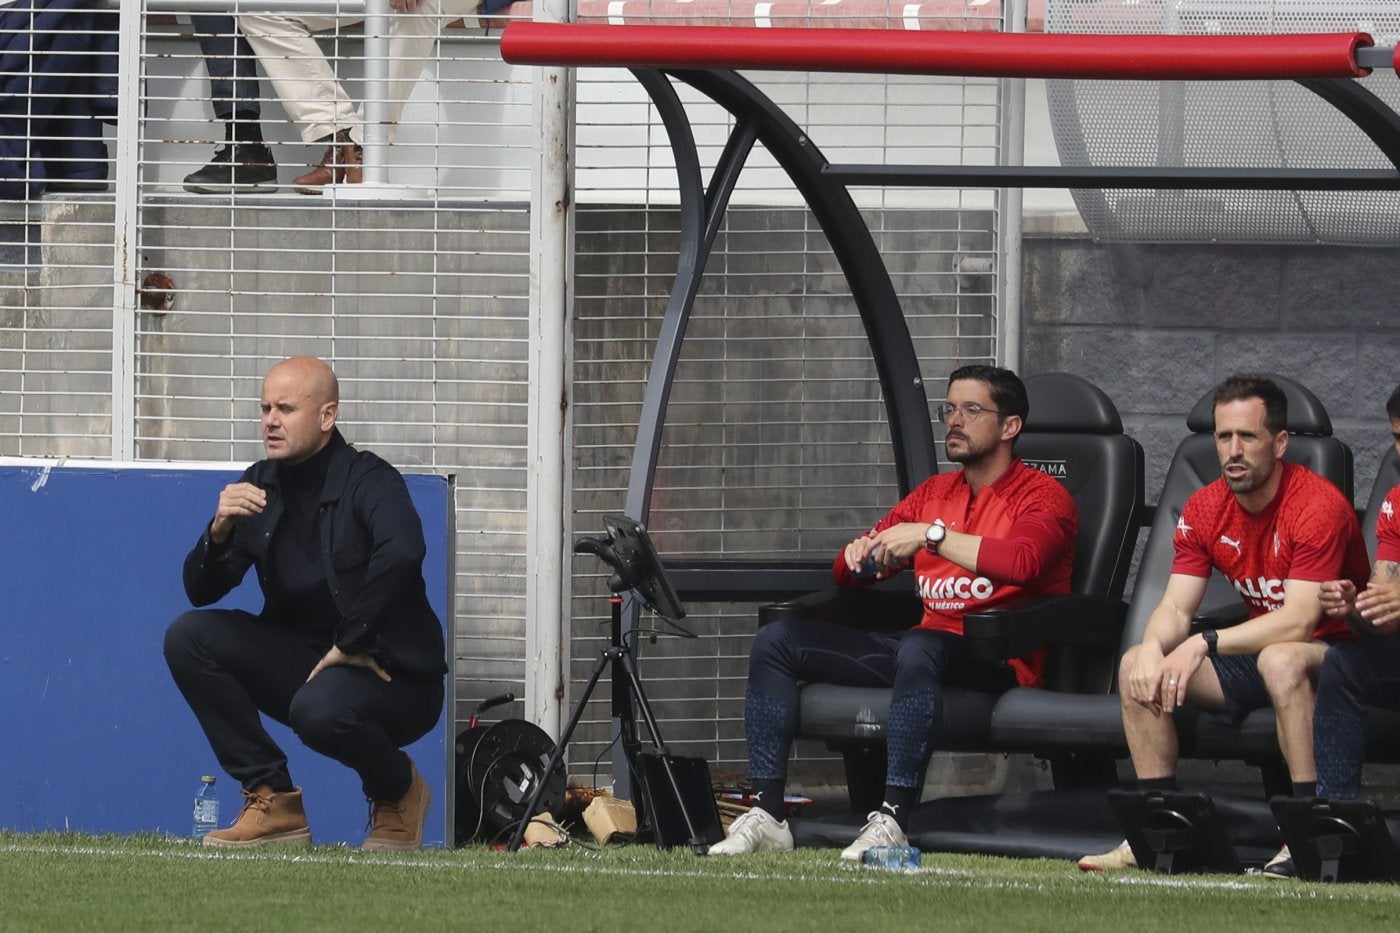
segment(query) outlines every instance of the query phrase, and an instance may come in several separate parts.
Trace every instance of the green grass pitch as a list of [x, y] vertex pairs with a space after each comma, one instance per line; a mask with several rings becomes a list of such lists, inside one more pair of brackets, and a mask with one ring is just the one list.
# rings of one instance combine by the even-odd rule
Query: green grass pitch
[[708, 858], [643, 846], [591, 850], [579, 846], [508, 854], [481, 847], [391, 854], [322, 846], [306, 850], [210, 851], [179, 838], [0, 834], [0, 930], [390, 930], [665, 930], [974, 930], [1251, 931], [1303, 930], [1342, 933], [1365, 929], [1395, 929], [1400, 922], [1400, 885], [1324, 885], [1239, 876], [1159, 876], [1139, 871], [1109, 875], [1080, 873], [1069, 861], [1007, 859], [928, 853], [918, 874], [892, 874], [839, 863], [836, 850], [804, 850], [784, 855]]

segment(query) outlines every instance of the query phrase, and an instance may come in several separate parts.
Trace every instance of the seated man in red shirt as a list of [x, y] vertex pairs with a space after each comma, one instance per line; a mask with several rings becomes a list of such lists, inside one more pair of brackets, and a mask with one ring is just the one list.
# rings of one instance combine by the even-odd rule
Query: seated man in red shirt
[[940, 737], [943, 686], [957, 686], [999, 693], [1017, 685], [1037, 684], [1044, 665], [1040, 655], [989, 665], [971, 659], [962, 636], [962, 616], [1024, 596], [1068, 592], [1079, 517], [1072, 498], [1059, 482], [1023, 464], [1013, 451], [1029, 409], [1025, 386], [1012, 371], [989, 366], [967, 366], [952, 372], [939, 419], [947, 426], [946, 455], [963, 469], [930, 477], [863, 535], [850, 542], [836, 560], [832, 573], [838, 586], [853, 589], [913, 566], [925, 612], [918, 627], [884, 634], [813, 621], [775, 623], [761, 629], [752, 648], [745, 707], [749, 768], [757, 806], [730, 825], [727, 838], [709, 848], [714, 855], [790, 850], [794, 843], [782, 811], [788, 753], [797, 727], [799, 681], [893, 687], [888, 719], [886, 790], [882, 807], [871, 814], [858, 839], [841, 853], [842, 859], [857, 860], [873, 845], [905, 845], [911, 811], [918, 802], [924, 768]]
[[[1324, 619], [1320, 596], [1324, 582], [1344, 577], [1364, 586], [1369, 574], [1366, 549], [1352, 503], [1328, 479], [1282, 459], [1288, 445], [1286, 396], [1271, 380], [1258, 375], [1235, 375], [1218, 385], [1214, 399], [1215, 442], [1223, 476], [1189, 496], [1176, 525], [1174, 564], [1162, 599], [1149, 618], [1142, 642], [1124, 654], [1119, 675], [1123, 724], [1141, 790], [1174, 790], [1178, 747], [1173, 711], [1186, 701], [1240, 721], [1252, 710], [1273, 705], [1279, 744], [1297, 796], [1311, 796], [1318, 776], [1313, 760], [1312, 722], [1317, 678], [1329, 640], [1348, 635], [1344, 621]], [[1234, 627], [1190, 633], [1213, 570], [1218, 569], [1243, 597], [1250, 619]], [[1106, 870], [1137, 866], [1126, 842], [1113, 851], [1080, 859], [1081, 870]], [[1272, 877], [1296, 876], [1286, 846], [1263, 870]]]

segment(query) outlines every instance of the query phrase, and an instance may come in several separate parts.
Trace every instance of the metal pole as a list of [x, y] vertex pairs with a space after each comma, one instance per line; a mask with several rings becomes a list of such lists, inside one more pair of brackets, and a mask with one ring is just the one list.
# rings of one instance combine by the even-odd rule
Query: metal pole
[[114, 185], [113, 251], [111, 451], [114, 460], [128, 462], [135, 459], [135, 372], [138, 272], [141, 263], [137, 207], [140, 177], [141, 67], [143, 12], [139, 3], [121, 3], [118, 14], [117, 130], [110, 171]]
[[385, 159], [389, 128], [385, 119], [386, 104], [389, 86], [389, 46], [390, 16], [395, 15], [417, 15], [391, 13], [387, 0], [366, 0], [364, 25], [364, 84], [365, 90], [363, 140], [363, 182], [368, 185], [382, 184], [386, 181]]
[[[998, 252], [998, 274], [997, 278], [999, 341], [996, 357], [1001, 365], [1016, 371], [1020, 370], [1022, 342], [1022, 280], [1023, 190], [1020, 186], [999, 189], [1001, 248]], [[1024, 160], [1025, 110], [1025, 79], [1003, 79], [1001, 83], [1000, 145], [1000, 164], [1020, 166]], [[1027, 29], [1027, 0], [1013, 0], [1005, 6], [1004, 30], [1023, 34]]]
[[[532, 118], [536, 143], [532, 176], [530, 288], [530, 357], [527, 503], [525, 712], [527, 717], [553, 737], [559, 737], [567, 705], [571, 538], [572, 390], [572, 140], [573, 75], [564, 67], [534, 68]], [[570, 0], [537, 1], [534, 14], [539, 21], [566, 22], [572, 15]]]

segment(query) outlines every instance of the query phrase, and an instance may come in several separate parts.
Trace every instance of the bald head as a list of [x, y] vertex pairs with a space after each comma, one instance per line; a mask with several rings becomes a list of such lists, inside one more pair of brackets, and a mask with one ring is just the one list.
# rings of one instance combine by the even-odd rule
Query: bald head
[[333, 402], [338, 403], [339, 398], [338, 379], [329, 364], [316, 357], [302, 355], [289, 358], [273, 366], [265, 378], [265, 382], [272, 380], [289, 380], [297, 384], [319, 403]]
[[332, 437], [338, 408], [338, 381], [331, 367], [322, 360], [308, 356], [296, 356], [276, 364], [264, 378], [261, 402], [263, 439], [267, 458], [293, 465], [302, 462], [322, 450]]

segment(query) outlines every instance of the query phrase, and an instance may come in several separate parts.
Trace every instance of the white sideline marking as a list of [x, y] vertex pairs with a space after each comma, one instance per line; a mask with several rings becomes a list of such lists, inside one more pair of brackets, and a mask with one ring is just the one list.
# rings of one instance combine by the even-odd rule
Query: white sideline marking
[[754, 19], [756, 27], [765, 28], [771, 28], [772, 25], [770, 17], [771, 9], [774, 4], [770, 2], [756, 3], [754, 9]]
[[[313, 864], [356, 864], [370, 867], [382, 865], [423, 869], [475, 871], [480, 865], [479, 858], [470, 862], [440, 861], [382, 856], [360, 856], [342, 848], [339, 854], [305, 852], [296, 854], [270, 851], [211, 850], [198, 846], [153, 850], [15, 842], [0, 844], [0, 854], [73, 854], [104, 857], [143, 857], [160, 859], [276, 861]], [[838, 866], [834, 877], [824, 871], [769, 875], [737, 870], [731, 874], [683, 869], [634, 868], [617, 864], [606, 864], [591, 853], [579, 856], [591, 861], [568, 864], [539, 864], [529, 857], [502, 852], [479, 854], [499, 856], [492, 868], [509, 870], [609, 876], [684, 878], [730, 878], [762, 882], [822, 880], [828, 882], [865, 885], [879, 883], [886, 873], [869, 871], [856, 866]], [[1275, 899], [1354, 901], [1313, 885], [1283, 885], [1268, 881], [1256, 882], [1190, 879], [1180, 876], [1162, 876], [1143, 871], [1081, 874], [1066, 861], [1066, 877], [1083, 877], [1085, 883], [1183, 889], [1251, 892]], [[965, 869], [928, 867], [900, 876], [912, 884], [947, 886], [949, 882], [968, 889], [999, 890], [1037, 890], [1044, 886], [1039, 881], [986, 877]], [[732, 859], [735, 868], [742, 868], [742, 859]]]
[[608, 24], [612, 25], [625, 25], [624, 9], [626, 0], [610, 0], [607, 7]]
[[919, 21], [919, 16], [921, 8], [921, 4], [904, 4], [902, 11], [903, 26], [907, 30], [917, 31], [921, 29], [921, 25]]

